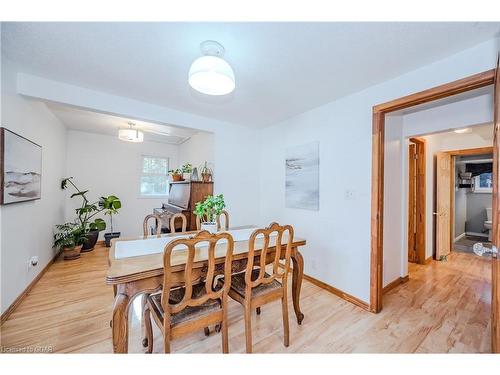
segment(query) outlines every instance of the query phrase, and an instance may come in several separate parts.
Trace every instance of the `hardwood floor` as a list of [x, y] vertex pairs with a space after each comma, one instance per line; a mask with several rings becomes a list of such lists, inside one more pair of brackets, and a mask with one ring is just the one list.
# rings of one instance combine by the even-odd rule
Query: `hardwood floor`
[[[379, 314], [370, 313], [306, 281], [303, 285], [301, 303], [305, 318], [302, 326], [298, 326], [294, 318], [290, 320], [290, 347], [284, 348], [280, 302], [272, 303], [263, 307], [261, 316], [253, 315], [253, 352], [277, 353], [308, 352], [324, 353], [343, 352], [434, 352], [490, 352], [490, 319], [491, 277], [490, 260], [463, 253], [452, 253], [447, 262], [433, 262], [428, 265], [410, 264], [410, 280], [384, 295], [384, 310]], [[75, 261], [57, 261], [50, 268], [1, 328], [1, 352], [22, 351], [36, 351], [106, 353], [112, 352], [110, 321], [113, 298], [112, 288], [103, 284], [107, 266], [107, 248], [99, 247]], [[218, 333], [213, 333], [208, 337], [201, 331], [172, 342], [172, 352], [221, 353], [221, 341]], [[245, 352], [243, 309], [232, 300], [229, 310], [229, 344], [231, 353]], [[141, 353], [140, 302], [137, 298], [132, 309], [129, 352]], [[154, 327], [154, 352], [163, 352], [160, 332]]]

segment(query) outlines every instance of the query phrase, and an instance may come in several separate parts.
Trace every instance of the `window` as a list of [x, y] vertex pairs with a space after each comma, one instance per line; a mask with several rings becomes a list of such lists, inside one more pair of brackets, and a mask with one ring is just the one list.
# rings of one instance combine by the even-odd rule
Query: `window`
[[143, 197], [147, 197], [168, 196], [168, 181], [169, 159], [164, 157], [142, 156], [141, 164], [140, 187], [140, 195]]
[[491, 193], [492, 191], [492, 173], [490, 172], [486, 172], [474, 177], [474, 192], [483, 193]]

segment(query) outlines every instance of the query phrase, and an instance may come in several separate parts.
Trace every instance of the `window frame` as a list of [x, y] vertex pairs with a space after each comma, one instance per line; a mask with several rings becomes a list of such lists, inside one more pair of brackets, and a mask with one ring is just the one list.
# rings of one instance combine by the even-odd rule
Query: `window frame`
[[167, 180], [167, 191], [168, 189], [169, 175], [168, 171], [170, 170], [170, 157], [162, 155], [140, 154], [139, 166], [138, 187], [138, 195], [140, 199], [153, 199], [168, 198], [169, 192], [165, 194], [153, 194], [155, 195], [146, 194], [146, 195], [141, 192], [141, 185], [143, 176], [163, 176], [163, 174], [155, 173], [143, 173], [143, 168], [144, 158], [166, 159], [167, 163], [166, 173], [165, 176]]
[[486, 188], [488, 187], [480, 187], [480, 175], [474, 177], [474, 182], [473, 187], [474, 185], [473, 192], [476, 193], [483, 194], [488, 193], [492, 193], [492, 187]]

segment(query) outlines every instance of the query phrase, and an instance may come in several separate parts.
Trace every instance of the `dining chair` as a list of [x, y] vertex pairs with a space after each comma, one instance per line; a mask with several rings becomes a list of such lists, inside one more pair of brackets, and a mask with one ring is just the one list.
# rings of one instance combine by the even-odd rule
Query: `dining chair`
[[175, 213], [170, 219], [170, 232], [173, 233], [175, 232], [175, 223], [176, 219], [181, 218], [182, 223], [181, 232], [186, 232], [187, 224], [187, 220], [186, 216], [182, 213]]
[[[289, 271], [294, 231], [292, 226], [288, 225], [281, 226], [273, 221], [267, 228], [255, 230], [250, 237], [246, 270], [232, 276], [231, 287], [229, 293], [230, 297], [241, 304], [244, 308], [245, 331], [246, 341], [246, 353], [252, 353], [252, 334], [251, 330], [252, 310], [259, 309], [263, 305], [276, 300], [281, 300], [284, 332], [284, 346], [289, 347], [289, 330], [287, 280]], [[256, 248], [260, 249], [260, 254], [257, 258], [258, 264], [254, 265]], [[272, 270], [266, 273], [266, 263], [272, 266]], [[284, 268], [280, 262], [281, 258], [285, 259]], [[225, 280], [220, 278], [219, 283], [224, 284]]]
[[151, 235], [151, 234], [148, 229], [148, 222], [149, 220], [154, 218], [155, 220], [155, 226], [150, 228], [154, 228], [154, 234], [156, 235], [160, 235], [161, 233], [161, 219], [159, 215], [153, 214], [149, 214], [144, 218], [143, 225], [143, 234], [145, 237]]
[[[223, 353], [229, 353], [227, 317], [227, 311], [228, 295], [231, 284], [231, 278], [232, 258], [234, 243], [232, 236], [228, 233], [212, 234], [206, 231], [202, 231], [191, 238], [180, 238], [167, 244], [164, 250], [163, 261], [164, 266], [163, 285], [162, 291], [148, 295], [145, 313], [145, 322], [148, 345], [147, 353], [151, 353], [153, 349], [153, 337], [151, 321], [151, 316], [162, 332], [165, 353], [170, 353], [170, 344], [171, 340], [213, 324], [221, 324], [222, 348]], [[225, 240], [224, 282], [219, 282], [214, 288], [215, 270], [216, 248], [220, 240]], [[201, 268], [194, 268], [195, 255], [197, 259], [207, 256], [208, 266]], [[172, 273], [172, 267], [184, 263], [184, 271], [181, 277], [176, 273]], [[203, 242], [203, 247], [196, 246]]]
[[[223, 230], [228, 230], [229, 228], [229, 214], [226, 210], [222, 210], [221, 214], [216, 216], [217, 229], [218, 231]], [[196, 216], [196, 226], [197, 230], [201, 230], [201, 221], [199, 216]], [[220, 218], [223, 214], [225, 217], [224, 223], [224, 227], [221, 226], [221, 222]]]
[[[224, 210], [222, 210], [221, 214], [216, 216], [217, 228], [219, 230], [228, 230], [229, 228], [229, 215], [228, 211]], [[221, 216], [224, 216], [225, 218], [224, 222], [224, 226], [221, 225]]]

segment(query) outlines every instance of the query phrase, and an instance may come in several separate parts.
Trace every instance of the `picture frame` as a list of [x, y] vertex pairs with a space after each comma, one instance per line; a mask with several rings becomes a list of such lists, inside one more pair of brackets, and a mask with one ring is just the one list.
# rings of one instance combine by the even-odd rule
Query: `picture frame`
[[42, 158], [42, 146], [4, 127], [0, 127], [0, 205], [4, 205], [31, 201], [41, 199]]

